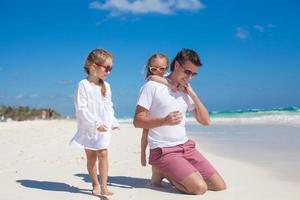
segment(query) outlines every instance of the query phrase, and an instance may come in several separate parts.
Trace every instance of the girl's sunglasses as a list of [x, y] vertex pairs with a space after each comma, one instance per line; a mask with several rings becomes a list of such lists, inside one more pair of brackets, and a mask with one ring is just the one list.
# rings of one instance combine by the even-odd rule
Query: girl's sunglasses
[[105, 69], [105, 73], [106, 71], [107, 73], [112, 71], [112, 66], [107, 65], [107, 66], [100, 64], [96, 64], [96, 66], [101, 67]]
[[167, 67], [149, 67], [149, 70], [152, 72], [158, 72], [156, 71], [164, 72], [165, 71]]

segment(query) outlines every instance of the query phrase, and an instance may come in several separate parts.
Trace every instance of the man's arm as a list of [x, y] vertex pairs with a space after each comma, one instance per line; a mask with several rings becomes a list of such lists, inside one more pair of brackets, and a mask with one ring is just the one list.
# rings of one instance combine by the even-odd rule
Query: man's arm
[[194, 102], [195, 106], [195, 109], [191, 111], [193, 115], [198, 122], [203, 125], [209, 125], [210, 121], [210, 118], [208, 112], [206, 108], [198, 97], [196, 93], [194, 91], [190, 85], [188, 85], [186, 90], [187, 90], [188, 95], [191, 97]]
[[136, 111], [133, 123], [136, 128], [142, 128], [146, 129], [153, 128], [161, 126], [170, 125], [176, 125], [180, 123], [182, 119], [182, 115], [179, 111], [175, 111], [170, 113], [165, 117], [159, 118], [154, 118], [149, 116], [149, 111], [143, 107], [138, 105], [137, 106]]

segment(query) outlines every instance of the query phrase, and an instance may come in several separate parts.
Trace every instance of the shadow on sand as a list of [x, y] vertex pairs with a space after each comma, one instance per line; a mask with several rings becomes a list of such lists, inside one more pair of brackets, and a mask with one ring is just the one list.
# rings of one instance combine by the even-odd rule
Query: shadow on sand
[[[149, 184], [149, 179], [140, 178], [123, 176], [109, 176], [108, 179], [108, 185], [114, 187], [124, 188], [127, 189], [142, 188], [146, 188], [159, 191], [171, 193], [177, 193], [179, 192], [175, 189], [168, 183], [164, 181], [162, 182], [163, 187], [156, 187]], [[91, 191], [90, 189], [82, 189], [65, 183], [59, 182], [44, 181], [36, 180], [22, 179], [20, 180], [16, 180], [16, 182], [21, 184], [23, 186], [28, 188], [37, 189], [48, 191], [64, 192], [75, 193], [79, 193], [94, 196]], [[75, 176], [82, 178], [83, 182], [91, 183], [91, 180], [88, 174], [75, 174]], [[107, 198], [102, 196], [98, 196], [102, 200], [107, 200]]]
[[[21, 184], [22, 186], [30, 188], [43, 190], [48, 191], [64, 192], [75, 193], [79, 193], [94, 196], [89, 189], [82, 189], [69, 185], [65, 183], [57, 182], [44, 181], [32, 180], [24, 179], [22, 180], [16, 180], [16, 182]], [[102, 200], [107, 200], [107, 198], [102, 196], [100, 196], [98, 197]]]
[[[146, 188], [154, 190], [172, 193], [178, 193], [178, 191], [172, 187], [172, 185], [167, 182], [163, 181], [162, 184], [163, 187], [156, 187], [149, 184], [149, 179], [132, 177], [124, 176], [109, 176], [108, 179], [108, 183], [107, 185], [114, 187], [125, 188], [129, 189], [138, 188]], [[83, 181], [88, 182], [89, 182], [90, 184], [91, 180], [88, 174], [75, 174], [75, 176], [81, 177]]]

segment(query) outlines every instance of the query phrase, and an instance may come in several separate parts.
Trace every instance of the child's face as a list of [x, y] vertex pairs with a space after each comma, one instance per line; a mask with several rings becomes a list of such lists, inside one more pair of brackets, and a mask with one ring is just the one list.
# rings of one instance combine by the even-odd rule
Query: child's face
[[153, 59], [150, 64], [149, 69], [152, 74], [155, 75], [163, 77], [164, 74], [167, 68], [167, 63], [166, 59], [162, 58], [158, 58], [160, 57]]
[[100, 79], [104, 80], [110, 73], [112, 69], [112, 60], [111, 58], [107, 58], [103, 64], [101, 65], [96, 66], [95, 71], [96, 69], [96, 76]]

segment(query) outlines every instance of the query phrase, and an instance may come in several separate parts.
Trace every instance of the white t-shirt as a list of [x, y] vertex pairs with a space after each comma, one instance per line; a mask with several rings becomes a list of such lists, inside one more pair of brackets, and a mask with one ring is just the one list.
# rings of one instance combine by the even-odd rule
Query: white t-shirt
[[185, 122], [185, 113], [188, 111], [192, 111], [195, 107], [194, 103], [190, 97], [186, 94], [182, 92], [174, 92], [169, 89], [166, 85], [156, 82], [152, 81], [148, 81], [142, 88], [139, 95], [137, 103], [138, 105], [143, 107], [149, 111], [150, 117], [165, 117], [171, 112], [175, 111], [179, 111], [183, 114], [183, 119], [181, 123], [177, 125], [167, 126], [162, 126], [154, 128], [149, 129], [148, 136], [148, 142], [151, 150], [158, 147], [167, 147], [174, 146], [185, 143], [189, 139], [186, 137]]

